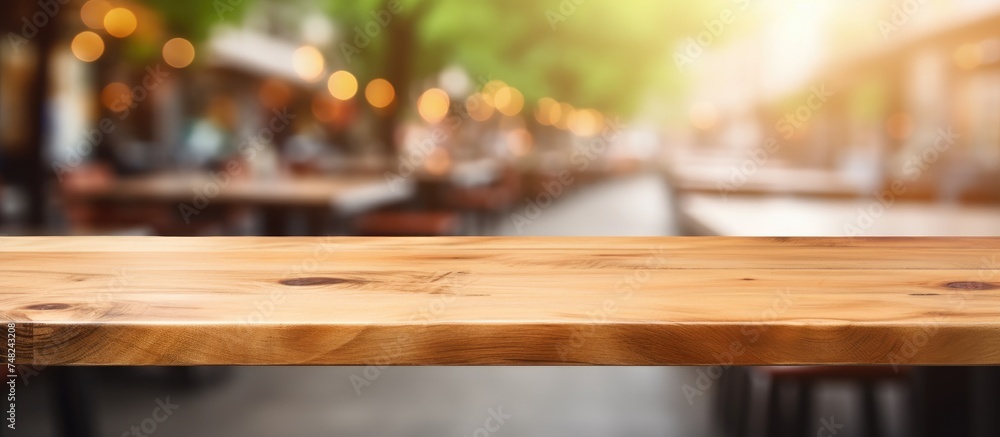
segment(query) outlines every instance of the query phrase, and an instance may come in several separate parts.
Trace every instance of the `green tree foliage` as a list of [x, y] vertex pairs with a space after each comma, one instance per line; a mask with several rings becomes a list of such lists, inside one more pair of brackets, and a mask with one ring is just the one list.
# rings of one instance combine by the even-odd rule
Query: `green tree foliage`
[[[721, 10], [734, 6], [734, 0], [711, 0], [692, 2], [653, 0], [333, 0], [298, 0], [290, 3], [303, 5], [303, 10], [318, 9], [328, 14], [339, 30], [340, 41], [355, 47], [345, 56], [344, 46], [336, 45], [326, 53], [332, 64], [346, 68], [362, 79], [407, 76], [416, 85], [450, 65], [460, 65], [468, 71], [478, 86], [487, 78], [500, 79], [520, 89], [528, 102], [547, 96], [579, 106], [626, 115], [636, 110], [646, 97], [673, 96], [682, 89], [684, 76], [671, 57], [679, 42], [704, 30], [703, 21], [717, 16]], [[151, 7], [161, 12], [168, 28], [196, 41], [203, 40], [212, 26], [226, 20], [237, 20], [252, 3], [279, 0], [146, 0]], [[360, 48], [352, 39], [384, 11], [393, 9], [391, 3], [399, 5], [391, 20]], [[405, 91], [409, 84], [396, 84]]]
[[[400, 0], [404, 9], [386, 27], [385, 34], [401, 22], [412, 23], [413, 56], [410, 74], [415, 79], [427, 77], [452, 64], [464, 66], [479, 86], [487, 78], [500, 79], [520, 89], [529, 101], [548, 96], [583, 107], [593, 107], [604, 111], [626, 114], [636, 109], [644, 97], [653, 93], [676, 92], [681, 85], [682, 74], [675, 65], [671, 54], [678, 40], [703, 30], [701, 22], [728, 5], [728, 1], [678, 2], [655, 0], [516, 0], [494, 1], [442, 0]], [[374, 18], [373, 14], [388, 7], [387, 0], [329, 1], [328, 10], [348, 40]], [[378, 74], [395, 54], [389, 37], [377, 35], [350, 65], [362, 75]]]
[[237, 22], [241, 19], [246, 8], [252, 5], [257, 0], [145, 0], [144, 3], [153, 9], [159, 12], [169, 32], [174, 33], [197, 42], [204, 41], [213, 26], [225, 22]]

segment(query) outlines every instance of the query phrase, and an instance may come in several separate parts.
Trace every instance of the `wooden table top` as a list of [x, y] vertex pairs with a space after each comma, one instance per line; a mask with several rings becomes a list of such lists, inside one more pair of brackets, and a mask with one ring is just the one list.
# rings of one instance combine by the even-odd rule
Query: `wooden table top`
[[18, 363], [98, 365], [295, 364], [476, 364], [702, 365], [707, 364], [1000, 364], [1000, 238], [742, 238], [708, 237], [548, 238], [465, 237], [414, 238], [116, 237], [3, 237], [0, 243], [0, 316], [15, 324]]
[[279, 176], [271, 178], [246, 178], [234, 177], [219, 184], [206, 173], [162, 173], [148, 176], [118, 179], [105, 188], [73, 193], [73, 200], [96, 200], [183, 202], [193, 203], [196, 194], [211, 195], [210, 201], [282, 206], [351, 206], [355, 202], [376, 202], [382, 199], [388, 201], [401, 200], [410, 194], [410, 185], [390, 185], [382, 175], [327, 175], [305, 176]]

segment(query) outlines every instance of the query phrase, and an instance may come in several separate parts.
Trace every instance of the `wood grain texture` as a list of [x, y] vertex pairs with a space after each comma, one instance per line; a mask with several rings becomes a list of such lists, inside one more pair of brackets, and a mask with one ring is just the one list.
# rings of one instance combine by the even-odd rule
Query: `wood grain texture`
[[17, 325], [18, 358], [21, 363], [99, 365], [290, 364], [594, 364], [623, 365], [768, 364], [1000, 364], [1000, 238], [731, 238], [727, 237], [571, 238], [510, 238], [494, 237], [394, 238], [325, 237], [304, 238], [0, 237], [0, 317]]

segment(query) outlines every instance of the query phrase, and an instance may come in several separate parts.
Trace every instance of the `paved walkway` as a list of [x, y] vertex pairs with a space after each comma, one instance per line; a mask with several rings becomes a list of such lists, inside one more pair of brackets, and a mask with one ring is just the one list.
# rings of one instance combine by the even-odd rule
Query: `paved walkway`
[[501, 221], [494, 232], [499, 235], [565, 236], [639, 236], [676, 234], [676, 228], [670, 212], [669, 196], [663, 181], [658, 175], [650, 174], [603, 182], [570, 192], [558, 198], [547, 208], [539, 208], [537, 214], [525, 201], [508, 217]]

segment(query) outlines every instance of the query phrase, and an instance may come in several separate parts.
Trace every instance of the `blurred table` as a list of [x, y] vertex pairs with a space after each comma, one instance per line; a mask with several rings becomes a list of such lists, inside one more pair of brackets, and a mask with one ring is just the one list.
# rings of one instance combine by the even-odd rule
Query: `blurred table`
[[797, 196], [727, 196], [704, 194], [689, 194], [678, 200], [679, 213], [685, 225], [699, 234], [733, 236], [845, 236], [856, 235], [879, 236], [981, 236], [1000, 235], [1000, 206], [966, 205], [903, 201], [897, 201], [885, 208], [875, 197], [849, 199], [812, 198]]
[[367, 205], [403, 199], [408, 195], [408, 185], [401, 190], [393, 190], [383, 177], [359, 175], [341, 176], [337, 175], [317, 176], [284, 176], [269, 178], [239, 178], [215, 179], [207, 174], [166, 173], [142, 177], [117, 179], [109, 186], [88, 191], [75, 192], [74, 196], [79, 200], [152, 201], [171, 202], [192, 202], [195, 197], [201, 195], [212, 201], [260, 205], [289, 206], [330, 206], [349, 209]]
[[[223, 206], [246, 206], [263, 208], [271, 216], [297, 209], [318, 212], [328, 211], [338, 214], [354, 214], [384, 205], [405, 200], [413, 195], [413, 184], [408, 182], [389, 184], [382, 175], [337, 175], [279, 176], [267, 178], [247, 178], [216, 176], [206, 173], [164, 173], [147, 176], [115, 179], [109, 183], [83, 190], [76, 190], [63, 194], [66, 202], [109, 202], [143, 204], [156, 203], [177, 203], [179, 208], [190, 207], [200, 211], [210, 205]], [[281, 234], [273, 222], [267, 234]]]
[[816, 168], [799, 168], [780, 165], [752, 166], [748, 172], [738, 161], [727, 165], [720, 162], [713, 163], [696, 161], [680, 163], [662, 168], [665, 175], [674, 191], [683, 192], [715, 193], [722, 195], [755, 195], [796, 194], [829, 197], [856, 197], [866, 192], [865, 187], [847, 180], [842, 174], [832, 170]]
[[395, 159], [371, 157], [342, 158], [326, 163], [323, 167], [346, 175], [362, 175], [373, 176], [408, 179], [421, 183], [448, 183], [461, 186], [476, 186], [487, 185], [494, 182], [499, 178], [501, 163], [495, 159], [487, 158], [468, 160], [463, 160], [444, 165], [438, 171], [430, 171], [425, 166], [427, 158], [419, 162], [408, 163]]

